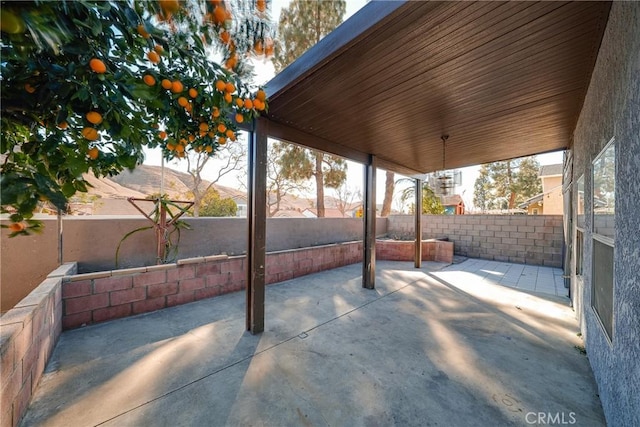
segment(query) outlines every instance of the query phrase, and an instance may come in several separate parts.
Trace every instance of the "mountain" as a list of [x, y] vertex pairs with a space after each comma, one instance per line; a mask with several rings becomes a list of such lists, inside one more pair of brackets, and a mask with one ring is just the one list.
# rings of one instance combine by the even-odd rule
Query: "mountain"
[[[139, 165], [132, 171], [125, 170], [117, 176], [97, 178], [90, 174], [85, 175], [85, 180], [91, 184], [88, 194], [78, 195], [72, 207], [75, 214], [128, 215], [140, 213], [125, 199], [129, 197], [138, 198], [144, 198], [154, 194], [159, 194], [163, 172], [161, 166]], [[186, 200], [192, 180], [191, 176], [187, 173], [164, 167], [164, 193], [168, 194], [170, 198], [177, 200]], [[291, 195], [285, 195], [281, 203], [281, 209], [277, 216], [302, 217], [302, 210], [315, 207], [315, 200]], [[215, 184], [212, 186], [219, 192], [222, 197], [230, 197], [240, 205], [246, 205], [247, 196], [245, 191]], [[203, 181], [203, 185], [208, 185], [210, 181]], [[327, 206], [333, 201], [327, 198]]]

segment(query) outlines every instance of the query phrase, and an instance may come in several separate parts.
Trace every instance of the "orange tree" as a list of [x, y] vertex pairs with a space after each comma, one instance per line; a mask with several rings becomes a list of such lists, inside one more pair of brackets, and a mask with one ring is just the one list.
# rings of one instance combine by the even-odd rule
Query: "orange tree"
[[[143, 161], [143, 147], [161, 147], [167, 159], [184, 157], [189, 150], [213, 156], [219, 147], [235, 139], [239, 124], [253, 119], [267, 108], [264, 90], [249, 87], [241, 77], [248, 73], [247, 56], [273, 53], [266, 0], [189, 0], [185, 2], [175, 0], [75, 1], [2, 3], [1, 26], [1, 124], [0, 159], [2, 212], [11, 214], [10, 235], [27, 234], [40, 228], [41, 223], [31, 218], [39, 202], [47, 201], [64, 211], [69, 197], [88, 188], [82, 174], [92, 171], [98, 176], [117, 174], [125, 168], [131, 169]], [[223, 65], [210, 60], [216, 49]]]

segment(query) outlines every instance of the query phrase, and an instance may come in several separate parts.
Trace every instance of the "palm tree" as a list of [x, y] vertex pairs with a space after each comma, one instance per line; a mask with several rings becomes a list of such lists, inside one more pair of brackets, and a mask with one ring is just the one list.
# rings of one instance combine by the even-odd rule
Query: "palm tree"
[[[432, 214], [436, 215], [443, 214], [445, 210], [441, 202], [439, 197], [435, 194], [434, 190], [430, 187], [428, 182], [423, 181], [422, 186], [422, 214]], [[408, 178], [403, 178], [396, 181], [396, 185], [403, 183], [408, 183], [412, 184], [402, 190], [400, 199], [403, 204], [409, 200], [415, 199], [415, 180]], [[413, 209], [410, 210], [414, 213]]]

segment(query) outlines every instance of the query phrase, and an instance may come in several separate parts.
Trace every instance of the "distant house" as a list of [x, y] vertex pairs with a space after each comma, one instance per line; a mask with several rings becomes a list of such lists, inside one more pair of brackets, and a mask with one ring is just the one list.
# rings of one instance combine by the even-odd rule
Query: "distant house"
[[461, 215], [465, 214], [465, 205], [463, 200], [461, 196], [457, 194], [452, 195], [446, 195], [441, 196], [441, 202], [445, 210], [445, 215]]
[[550, 215], [563, 215], [563, 203], [562, 180], [563, 164], [554, 164], [542, 166], [539, 173], [539, 177], [542, 182], [543, 192], [528, 199], [524, 202], [518, 205], [518, 208], [526, 210], [529, 215], [539, 215], [543, 214]]

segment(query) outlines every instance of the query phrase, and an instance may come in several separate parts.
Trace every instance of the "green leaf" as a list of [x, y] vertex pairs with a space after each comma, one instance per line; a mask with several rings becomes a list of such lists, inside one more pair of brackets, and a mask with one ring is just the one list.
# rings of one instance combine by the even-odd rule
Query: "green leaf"
[[97, 22], [94, 22], [91, 28], [92, 30], [92, 34], [95, 36], [99, 36], [103, 31], [102, 23], [99, 21], [95, 21]]

